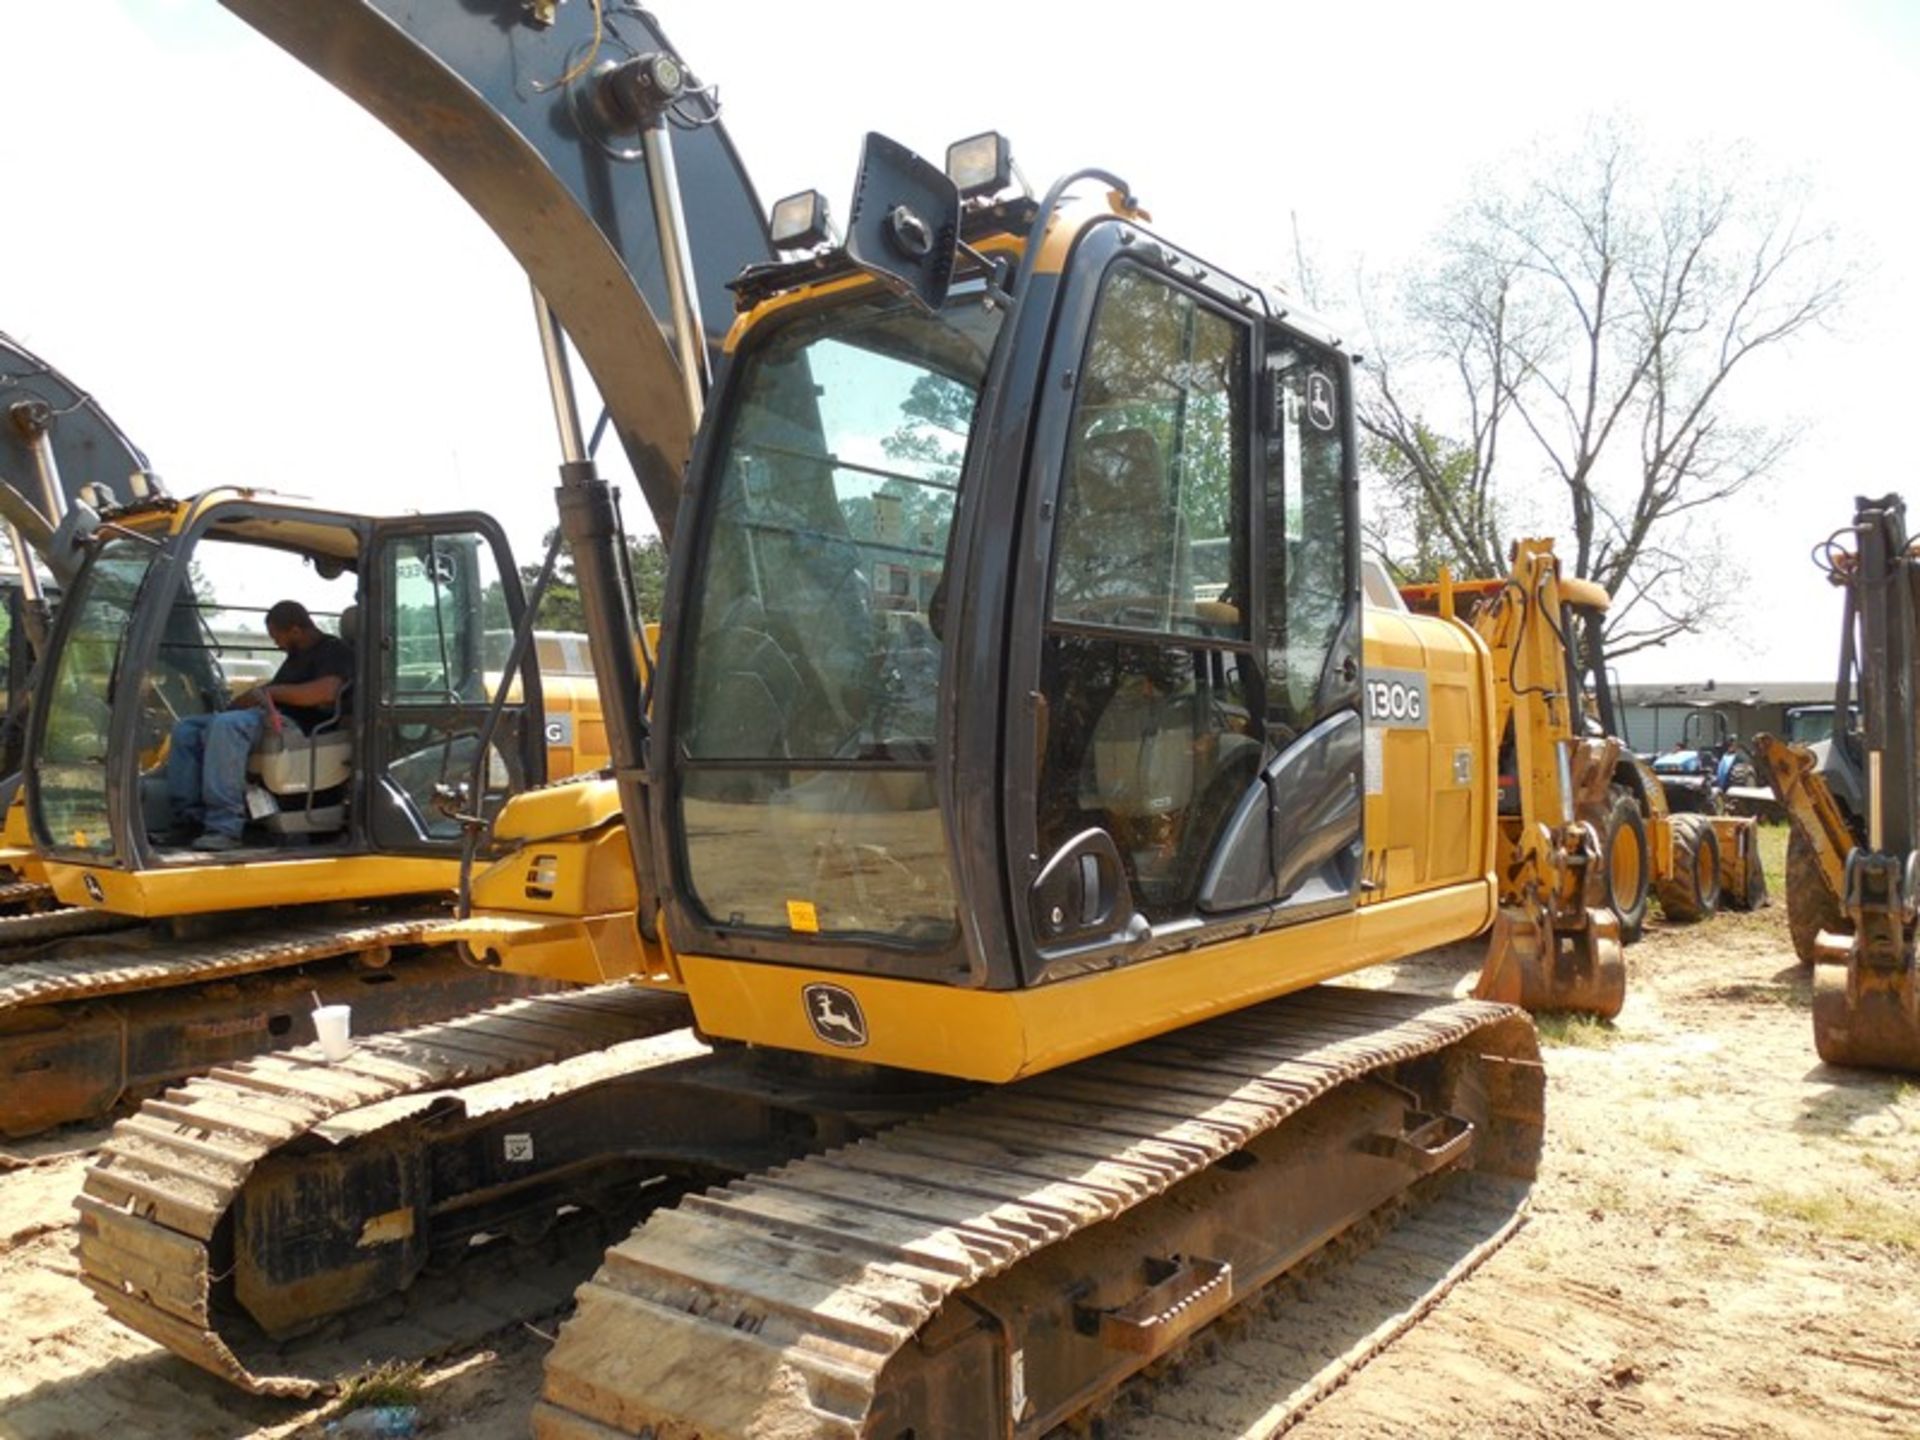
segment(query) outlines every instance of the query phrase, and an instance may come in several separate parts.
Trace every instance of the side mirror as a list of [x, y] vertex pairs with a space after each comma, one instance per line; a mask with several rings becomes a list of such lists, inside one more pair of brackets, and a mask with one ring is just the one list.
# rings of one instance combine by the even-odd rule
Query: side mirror
[[869, 132], [864, 145], [847, 227], [846, 252], [856, 265], [933, 313], [944, 305], [954, 275], [959, 239], [961, 195], [955, 183], [939, 168], [886, 136]]

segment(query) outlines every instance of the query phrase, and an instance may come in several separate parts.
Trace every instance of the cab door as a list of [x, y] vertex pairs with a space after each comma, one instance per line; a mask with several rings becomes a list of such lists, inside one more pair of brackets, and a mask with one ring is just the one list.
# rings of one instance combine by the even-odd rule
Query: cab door
[[507, 539], [493, 519], [472, 513], [376, 522], [364, 612], [354, 641], [366, 655], [359, 670], [371, 692], [354, 704], [372, 763], [365, 768], [369, 844], [379, 852], [458, 850], [462, 834], [460, 813], [492, 815], [511, 793], [545, 781], [545, 748], [539, 673], [531, 645], [483, 751], [486, 722], [526, 605]]
[[1013, 853], [1033, 855], [1024, 911], [1031, 982], [1192, 944], [1211, 928], [1236, 934], [1352, 907], [1358, 883], [1364, 781], [1352, 472], [1343, 359], [1194, 280], [1206, 273], [1122, 257], [1076, 282], [1099, 290], [1061, 308], [1087, 316], [1071, 393], [1056, 392], [1038, 428], [1052, 449], [1038, 515], [1050, 523], [1049, 562], [1021, 607], [1037, 620], [1040, 640], [1031, 706], [1016, 711], [1007, 754], [1034, 757], [1031, 791], [1010, 796]]

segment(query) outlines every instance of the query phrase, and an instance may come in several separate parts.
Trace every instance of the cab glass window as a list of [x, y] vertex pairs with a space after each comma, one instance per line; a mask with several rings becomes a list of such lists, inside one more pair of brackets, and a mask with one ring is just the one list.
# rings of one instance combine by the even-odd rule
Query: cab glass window
[[1303, 341], [1270, 347], [1267, 360], [1268, 381], [1275, 386], [1279, 406], [1278, 455], [1269, 455], [1265, 473], [1268, 573], [1266, 626], [1269, 722], [1274, 739], [1282, 745], [1351, 697], [1329, 693], [1329, 664], [1347, 617], [1350, 588], [1344, 440], [1339, 418], [1346, 403], [1332, 356]]
[[529, 722], [519, 708], [522, 696], [517, 679], [509, 685], [507, 701], [482, 765], [478, 763], [486, 713], [502, 677], [512, 624], [496, 550], [487, 535], [479, 530], [451, 529], [382, 537], [379, 552], [384, 594], [381, 658], [382, 689], [377, 699], [378, 777], [395, 809], [383, 808], [375, 817], [376, 838], [396, 846], [458, 840], [462, 821], [445, 797], [466, 792], [478, 777], [480, 793], [466, 801], [488, 814], [524, 783], [522, 733]]
[[1136, 266], [1124, 263], [1110, 273], [1097, 309], [1072, 416], [1062, 478], [1043, 666], [1037, 827], [1042, 855], [1053, 853], [1089, 827], [1103, 829], [1116, 841], [1136, 904], [1155, 923], [1191, 913], [1217, 838], [1261, 766], [1262, 681], [1254, 660], [1249, 611], [1249, 339], [1246, 327]]
[[477, 535], [444, 533], [401, 537], [390, 542], [387, 553], [389, 583], [388, 634], [391, 638], [385, 658], [385, 699], [395, 705], [429, 705], [484, 701], [488, 696], [484, 597], [500, 589], [492, 549]]
[[978, 396], [1000, 315], [965, 295], [934, 317], [890, 295], [875, 295], [789, 323], [746, 353], [715, 454], [712, 507], [686, 654], [691, 673], [678, 723], [681, 821], [693, 890], [713, 922], [809, 934], [862, 933], [933, 945], [955, 933], [955, 900], [932, 769], [940, 712], [939, 681], [948, 539]]
[[157, 550], [141, 539], [114, 537], [101, 546], [63, 602], [72, 610], [48, 690], [42, 743], [35, 759], [39, 818], [53, 845], [104, 854], [113, 848], [107, 808], [108, 747], [113, 701], [121, 676], [124, 641]]
[[1243, 328], [1134, 266], [1122, 266], [1109, 281], [1098, 308], [1094, 342], [1088, 352], [1062, 486], [1052, 589], [1054, 620], [1178, 634], [1246, 635], [1247, 477]]

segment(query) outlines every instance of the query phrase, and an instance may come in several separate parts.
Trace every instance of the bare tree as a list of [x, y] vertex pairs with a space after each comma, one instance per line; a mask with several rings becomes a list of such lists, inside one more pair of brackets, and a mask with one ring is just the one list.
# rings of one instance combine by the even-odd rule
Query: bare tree
[[1618, 126], [1599, 125], [1573, 153], [1539, 152], [1503, 183], [1484, 182], [1439, 237], [1430, 263], [1404, 280], [1392, 316], [1368, 315], [1378, 342], [1369, 360], [1360, 418], [1379, 497], [1369, 539], [1380, 556], [1402, 571], [1447, 563], [1476, 574], [1500, 573], [1516, 525], [1536, 526], [1568, 536], [1575, 573], [1605, 585], [1616, 596], [1606, 636], [1610, 656], [1628, 653], [1713, 624], [1736, 590], [1734, 567], [1699, 514], [1774, 470], [1796, 438], [1793, 427], [1740, 421], [1737, 384], [1768, 353], [1833, 316], [1848, 281], [1831, 232], [1812, 223], [1796, 186], [1752, 176], [1737, 151], [1658, 168]]

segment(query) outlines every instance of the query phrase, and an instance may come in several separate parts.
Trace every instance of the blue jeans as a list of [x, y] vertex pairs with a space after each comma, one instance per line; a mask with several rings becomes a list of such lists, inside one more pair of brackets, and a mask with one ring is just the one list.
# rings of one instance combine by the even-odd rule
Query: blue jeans
[[259, 709], [246, 709], [187, 716], [173, 726], [167, 768], [167, 786], [174, 822], [239, 839], [246, 821], [245, 792], [247, 757], [264, 730], [265, 714]]

